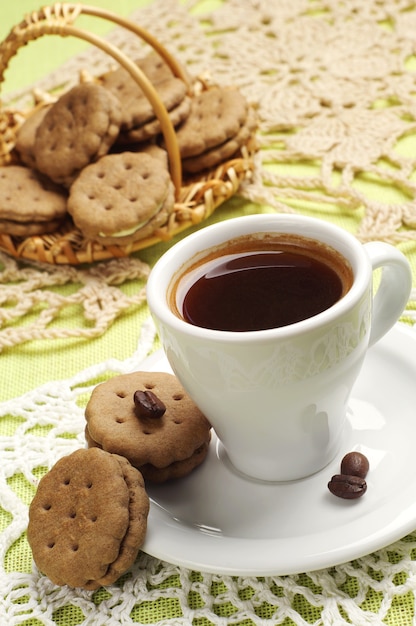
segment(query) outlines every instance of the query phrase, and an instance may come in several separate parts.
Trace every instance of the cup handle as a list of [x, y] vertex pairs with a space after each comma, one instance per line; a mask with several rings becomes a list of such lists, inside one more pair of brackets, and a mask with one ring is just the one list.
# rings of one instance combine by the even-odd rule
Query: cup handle
[[391, 245], [381, 242], [368, 242], [364, 247], [370, 259], [373, 271], [378, 268], [382, 268], [381, 280], [373, 300], [372, 323], [369, 346], [377, 342], [397, 321], [405, 308], [409, 298], [412, 286], [412, 275], [410, 265], [405, 256], [397, 249]]

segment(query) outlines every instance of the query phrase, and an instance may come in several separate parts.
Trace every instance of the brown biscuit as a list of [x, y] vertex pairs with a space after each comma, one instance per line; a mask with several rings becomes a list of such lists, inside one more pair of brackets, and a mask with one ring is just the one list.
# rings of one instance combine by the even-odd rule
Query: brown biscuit
[[135, 225], [134, 233], [128, 234], [115, 233], [113, 236], [106, 236], [100, 235], [95, 238], [103, 245], [126, 245], [152, 236], [156, 231], [167, 223], [171, 214], [174, 210], [175, 196], [175, 191], [173, 183], [169, 181], [167, 193], [163, 202], [159, 209], [151, 218], [144, 222]]
[[151, 141], [148, 142], [142, 142], [132, 143], [127, 146], [126, 145], [122, 145], [117, 142], [112, 146], [109, 154], [118, 154], [126, 152], [141, 153], [145, 153], [160, 160], [160, 165], [164, 167], [169, 172], [169, 160], [167, 150], [161, 147], [157, 144]]
[[132, 466], [126, 458], [117, 455], [117, 460], [121, 468], [126, 485], [129, 491], [129, 524], [125, 535], [120, 545], [118, 557], [110, 565], [105, 575], [98, 580], [99, 584], [103, 586], [111, 584], [127, 571], [134, 562], [136, 558], [140, 548], [144, 541], [147, 528], [147, 518], [149, 510], [149, 499], [146, 492], [142, 474], [138, 470]]
[[124, 459], [95, 448], [87, 450], [81, 449], [59, 460], [41, 480], [29, 509], [29, 521], [27, 535], [37, 567], [56, 584], [92, 589], [111, 584], [132, 565], [143, 542], [146, 531], [149, 500], [144, 488], [143, 476]]
[[[95, 388], [87, 405], [85, 415], [87, 424], [86, 437], [88, 445], [100, 447], [105, 450], [124, 456], [143, 473], [145, 479], [161, 482], [168, 479], [181, 477], [187, 474], [203, 461], [207, 453], [211, 434], [209, 422], [186, 393], [175, 376], [161, 372], [136, 372], [115, 377]], [[135, 391], [151, 391], [166, 407], [165, 413], [157, 418], [140, 416], [134, 401]]]
[[[156, 118], [142, 125], [120, 133], [116, 143], [119, 144], [128, 144], [147, 141], [154, 138], [161, 133], [161, 125], [158, 119]], [[191, 109], [191, 97], [185, 97], [181, 102], [168, 113], [169, 117], [174, 128], [175, 128], [187, 118]]]
[[69, 186], [83, 168], [106, 154], [118, 136], [121, 119], [121, 108], [120, 103], [110, 92], [99, 85], [92, 83], [84, 83], [74, 87], [59, 98], [48, 111], [37, 129], [34, 149], [37, 168], [57, 183]]
[[167, 151], [160, 147], [156, 144], [149, 142], [150, 143], [140, 144], [140, 149], [135, 151], [143, 152], [159, 160], [161, 166], [163, 166], [169, 172], [169, 160]]
[[[103, 75], [100, 83], [122, 102], [122, 120], [121, 125], [123, 130], [134, 128], [155, 119], [154, 110], [147, 97], [128, 71], [121, 67]], [[137, 61], [137, 65], [144, 73], [153, 85], [166, 109], [170, 111], [184, 99], [187, 91], [187, 86], [182, 80], [174, 76], [168, 66], [158, 54], [152, 53], [146, 57]]]
[[230, 158], [247, 142], [256, 127], [254, 115], [249, 113], [246, 122], [241, 126], [236, 135], [232, 137], [223, 143], [196, 156], [187, 158], [182, 160], [183, 170], [188, 173], [197, 173], [209, 168], [212, 168]]
[[245, 98], [238, 90], [216, 87], [203, 91], [193, 98], [191, 111], [184, 123], [179, 127], [176, 133], [181, 157], [186, 158], [199, 155], [207, 150], [222, 144], [237, 134], [247, 117], [247, 104]]
[[15, 146], [22, 162], [32, 168], [36, 169], [36, 157], [34, 149], [36, 133], [37, 129], [52, 105], [48, 104], [37, 109], [28, 117], [19, 129], [16, 136], [16, 142]]
[[0, 233], [7, 234], [18, 237], [29, 237], [37, 235], [42, 235], [56, 232], [63, 224], [63, 219], [24, 223], [11, 220], [0, 220]]
[[157, 483], [165, 482], [168, 480], [179, 479], [189, 474], [204, 461], [208, 453], [209, 447], [209, 440], [203, 444], [187, 459], [174, 462], [164, 468], [158, 468], [151, 464], [146, 464], [141, 467], [141, 472], [145, 480]]
[[50, 232], [49, 227], [60, 222], [65, 217], [67, 209], [67, 195], [65, 191], [41, 174], [27, 167], [18, 165], [0, 166], [0, 221], [5, 226], [3, 231], [11, 234], [20, 235]]
[[68, 210], [77, 226], [86, 237], [106, 241], [127, 242], [126, 237], [134, 239], [136, 232], [156, 218], [160, 210], [164, 210], [157, 221], [167, 220], [167, 215], [173, 208], [172, 184], [169, 173], [158, 158], [145, 153], [122, 152], [124, 153], [107, 155], [84, 169], [71, 187], [68, 202]]

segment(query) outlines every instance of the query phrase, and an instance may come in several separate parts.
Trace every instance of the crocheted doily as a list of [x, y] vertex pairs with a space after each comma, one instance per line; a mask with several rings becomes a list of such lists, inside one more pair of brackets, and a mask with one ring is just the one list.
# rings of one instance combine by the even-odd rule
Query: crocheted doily
[[[181, 5], [175, 0], [157, 0], [130, 17], [151, 32], [195, 75], [211, 75], [218, 84], [235, 84], [258, 109], [260, 150], [257, 154], [253, 179], [244, 184], [240, 193], [244, 198], [280, 212], [299, 210], [340, 218], [362, 240], [381, 239], [395, 244], [416, 240], [415, 160], [409, 147], [416, 131], [415, 102], [416, 82], [414, 44], [416, 13], [410, 0], [391, 2], [352, 0], [341, 3], [337, 0], [246, 0], [227, 0], [209, 14], [203, 13], [203, 3], [196, 0]], [[57, 333], [49, 329], [46, 317], [54, 319], [64, 307], [71, 306], [74, 299], [85, 300], [85, 315], [90, 315], [92, 306], [102, 314], [89, 334], [104, 332], [113, 319], [128, 306], [142, 303], [140, 295], [131, 300], [113, 298], [104, 279], [100, 283], [113, 305], [105, 311], [94, 298], [91, 280], [87, 286], [77, 273], [56, 268], [48, 270], [48, 285], [80, 282], [82, 287], [78, 295], [52, 303], [41, 321], [22, 330], [1, 330], [0, 350], [35, 337], [53, 338]], [[44, 93], [57, 85], [69, 87], [76, 82], [81, 71], [99, 74], [109, 68], [110, 58], [98, 48], [90, 48], [41, 81], [13, 95], [15, 106], [31, 105], [33, 89]], [[26, 301], [10, 311], [14, 296], [13, 289], [7, 285], [7, 273], [1, 277], [3, 305], [0, 329], [11, 319], [22, 317], [39, 303], [38, 296], [15, 264], [14, 275], [25, 287]], [[108, 38], [132, 59], [143, 55], [145, 43], [121, 28], [112, 31]], [[146, 270], [123, 260], [110, 263], [104, 272], [112, 285], [117, 284], [110, 274]], [[84, 333], [82, 329], [68, 329], [67, 336]]]
[[[175, 0], [157, 0], [131, 17], [151, 32], [195, 75], [211, 74], [219, 84], [234, 84], [258, 107], [260, 150], [257, 162], [257, 176], [243, 191], [244, 196], [284, 211], [288, 210], [287, 203], [326, 204], [359, 214], [361, 221], [357, 234], [363, 240], [380, 238], [393, 242], [416, 238], [415, 180], [412, 176], [416, 162], [414, 155], [406, 156], [406, 148], [416, 131], [415, 109], [416, 59], [414, 48], [416, 14], [412, 0], [385, 2], [377, 0], [281, 0], [274, 2], [267, 0], [226, 0], [209, 15], [201, 11], [202, 0], [191, 0], [181, 5]], [[43, 91], [63, 84], [61, 76], [68, 76], [67, 86], [77, 81], [81, 69], [96, 75], [107, 69], [111, 60], [97, 48], [76, 57], [34, 87]], [[143, 43], [123, 29], [116, 29], [108, 38], [131, 58], [137, 58], [143, 51]], [[384, 201], [374, 199], [373, 184], [380, 182], [386, 191]], [[33, 89], [32, 85], [21, 93], [17, 103], [27, 101]], [[271, 162], [282, 166], [267, 168]]]

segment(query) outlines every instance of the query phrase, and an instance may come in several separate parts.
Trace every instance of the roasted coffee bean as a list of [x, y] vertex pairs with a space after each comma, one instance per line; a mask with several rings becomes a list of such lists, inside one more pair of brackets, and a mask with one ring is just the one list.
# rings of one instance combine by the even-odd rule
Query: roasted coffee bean
[[328, 484], [328, 488], [332, 494], [341, 498], [348, 499], [355, 499], [360, 497], [367, 491], [367, 484], [364, 478], [357, 476], [341, 474], [333, 476], [331, 480]]
[[369, 470], [369, 462], [366, 456], [359, 452], [354, 451], [349, 453], [344, 456], [341, 462], [341, 474], [351, 475], [360, 477], [365, 478]]
[[134, 402], [138, 416], [144, 418], [158, 419], [162, 417], [166, 411], [166, 407], [162, 401], [152, 392], [148, 390], [144, 391], [138, 390], [134, 392]]

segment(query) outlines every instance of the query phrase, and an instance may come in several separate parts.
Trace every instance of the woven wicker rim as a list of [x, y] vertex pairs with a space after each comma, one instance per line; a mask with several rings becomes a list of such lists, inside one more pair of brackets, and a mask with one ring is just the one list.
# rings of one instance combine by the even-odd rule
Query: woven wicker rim
[[[188, 181], [183, 181], [181, 159], [175, 131], [167, 111], [155, 88], [140, 68], [113, 44], [92, 33], [74, 26], [73, 22], [82, 14], [103, 18], [111, 21], [131, 31], [151, 46], [167, 63], [174, 75], [185, 82], [191, 95], [191, 87], [186, 74], [178, 62], [156, 38], [140, 26], [105, 9], [78, 4], [57, 3], [27, 15], [23, 21], [12, 29], [10, 33], [0, 45], [0, 84], [4, 79], [4, 74], [11, 59], [22, 46], [45, 35], [76, 36], [101, 49], [128, 71], [147, 97], [160, 124], [168, 156], [170, 175], [175, 188], [175, 208], [167, 224], [155, 231], [152, 236], [127, 245], [104, 245], [99, 242], [85, 239], [78, 229], [70, 221], [55, 233], [40, 236], [18, 237], [0, 233], [0, 249], [15, 257], [24, 258], [55, 264], [76, 264], [127, 256], [133, 252], [167, 239], [210, 216], [219, 205], [236, 193], [241, 182], [251, 174], [253, 166], [251, 157], [255, 149], [255, 141], [251, 136], [236, 156], [200, 176], [194, 176]], [[16, 134], [22, 119], [22, 112], [4, 109], [0, 114], [0, 158], [3, 165], [11, 163], [14, 159], [13, 152]], [[201, 83], [200, 88], [210, 88]]]

